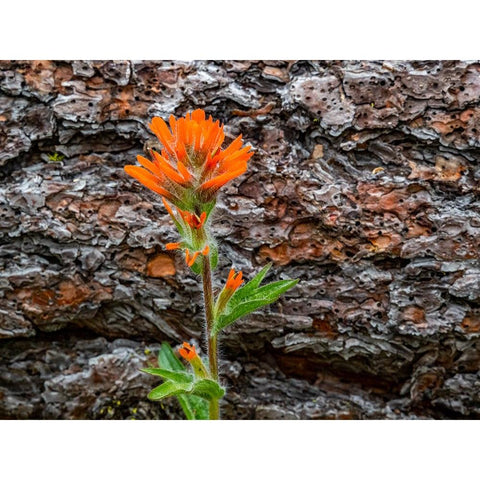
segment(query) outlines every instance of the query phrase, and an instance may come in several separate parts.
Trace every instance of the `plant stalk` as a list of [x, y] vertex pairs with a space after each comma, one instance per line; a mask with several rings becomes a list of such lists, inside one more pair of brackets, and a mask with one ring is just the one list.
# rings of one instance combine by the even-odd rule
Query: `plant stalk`
[[[214, 304], [212, 280], [212, 275], [209, 255], [203, 257], [202, 279], [203, 287], [206, 322], [206, 331], [210, 374], [212, 379], [218, 382], [217, 336], [215, 335], [211, 335], [214, 319]], [[209, 412], [209, 419], [214, 420], [220, 418], [219, 403], [218, 399], [214, 399], [210, 401]]]

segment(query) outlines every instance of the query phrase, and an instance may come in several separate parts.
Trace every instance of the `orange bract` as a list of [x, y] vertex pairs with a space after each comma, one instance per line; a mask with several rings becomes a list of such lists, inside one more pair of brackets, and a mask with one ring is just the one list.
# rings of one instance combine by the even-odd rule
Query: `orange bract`
[[199, 218], [196, 214], [192, 214], [189, 212], [178, 209], [179, 213], [183, 219], [190, 227], [198, 230], [202, 227], [205, 221], [207, 216], [206, 212], [202, 212], [202, 213]]
[[165, 246], [166, 249], [169, 250], [175, 250], [181, 248], [181, 243], [177, 242], [173, 243], [167, 243]]
[[207, 256], [209, 252], [210, 248], [207, 244], [202, 250], [197, 251], [192, 254], [190, 252], [188, 248], [185, 249], [185, 260], [187, 264], [187, 266], [192, 267], [199, 255], [202, 254], [203, 256]]
[[196, 357], [197, 355], [195, 348], [195, 347], [186, 342], [183, 342], [182, 348], [179, 349], [179, 352], [182, 357], [188, 361], [190, 361]]
[[229, 273], [225, 287], [225, 289], [233, 291], [232, 292], [232, 293], [238, 289], [238, 288], [243, 282], [242, 278], [243, 274], [241, 271], [236, 273], [234, 269], [232, 268]]
[[151, 129], [163, 146], [160, 153], [153, 150], [150, 151], [152, 162], [140, 155], [136, 158], [142, 167], [129, 165], [124, 168], [126, 172], [147, 187], [165, 197], [178, 207], [193, 212], [196, 205], [208, 202], [215, 198], [218, 189], [246, 171], [248, 161], [253, 154], [250, 150], [251, 146], [243, 146], [241, 134], [222, 151], [221, 147], [225, 138], [223, 127], [218, 120], [214, 122], [211, 116], [207, 119], [203, 110], [198, 109], [177, 120], [171, 115], [169, 119], [169, 125], [159, 117], [154, 117], [150, 125]]

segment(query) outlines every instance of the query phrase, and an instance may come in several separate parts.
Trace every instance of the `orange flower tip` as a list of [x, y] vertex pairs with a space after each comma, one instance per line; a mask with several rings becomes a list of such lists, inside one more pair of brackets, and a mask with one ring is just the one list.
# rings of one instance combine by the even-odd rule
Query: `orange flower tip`
[[170, 215], [172, 217], [174, 217], [174, 215], [173, 211], [170, 206], [167, 202], [165, 198], [165, 197], [162, 196], [162, 201], [167, 211]]
[[233, 268], [230, 271], [225, 287], [227, 289], [233, 291], [233, 292], [237, 290], [239, 286], [243, 283], [242, 276], [243, 278], [243, 273], [240, 271], [236, 273], [235, 272]]
[[192, 267], [200, 253], [199, 251], [198, 251], [194, 253], [189, 260], [189, 262], [187, 259], [187, 265], [190, 267]]
[[199, 230], [203, 225], [206, 219], [206, 212], [202, 212], [202, 213], [199, 218], [198, 215], [185, 211], [183, 211], [177, 208], [178, 211], [183, 220], [192, 228]]
[[181, 247], [181, 243], [175, 242], [177, 243], [167, 243], [165, 246], [166, 249], [169, 250], [175, 250], [180, 248]]
[[161, 174], [163, 174], [173, 181], [181, 185], [185, 183], [185, 179], [176, 171], [170, 163], [157, 152], [153, 150], [153, 155], [155, 159], [155, 166]]
[[204, 191], [207, 190], [212, 189], [216, 190], [235, 178], [243, 174], [246, 170], [246, 166], [244, 167], [242, 166], [241, 168], [227, 172], [218, 176], [214, 177], [201, 185], [200, 189]]
[[182, 357], [188, 361], [191, 361], [195, 356], [196, 358], [197, 354], [194, 346], [187, 343], [188, 342], [183, 342], [182, 348], [179, 349], [179, 352]]
[[202, 251], [202, 255], [204, 256], [208, 255], [208, 254], [210, 250], [210, 249], [209, 245], [206, 245]]
[[192, 176], [185, 166], [181, 161], [178, 161], [177, 164], [177, 168], [180, 174], [183, 178], [185, 182], [189, 182]]

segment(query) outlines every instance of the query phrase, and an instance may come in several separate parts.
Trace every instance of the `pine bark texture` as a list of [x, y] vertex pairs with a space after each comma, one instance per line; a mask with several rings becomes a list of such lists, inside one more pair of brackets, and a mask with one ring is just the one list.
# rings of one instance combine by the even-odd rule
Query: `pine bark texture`
[[60, 419], [87, 418], [182, 418], [175, 399], [153, 404], [144, 398], [157, 381], [138, 370], [154, 362], [160, 343], [192, 341], [202, 348], [201, 284], [179, 254], [165, 251], [164, 244], [178, 239], [160, 198], [125, 175], [122, 166], [133, 163], [146, 142], [154, 139], [147, 126], [152, 116], [180, 116], [198, 107], [224, 122], [229, 140], [240, 134], [256, 149], [248, 172], [223, 190], [214, 222], [221, 248], [216, 285], [223, 283], [232, 264], [249, 278], [270, 260], [275, 264], [267, 279], [300, 278], [300, 283], [277, 303], [239, 322], [223, 334], [220, 369], [228, 393], [222, 403], [222, 418], [268, 419], [377, 418], [480, 418], [480, 199], [480, 62], [303, 61], [1, 61], [0, 76], [0, 418]]

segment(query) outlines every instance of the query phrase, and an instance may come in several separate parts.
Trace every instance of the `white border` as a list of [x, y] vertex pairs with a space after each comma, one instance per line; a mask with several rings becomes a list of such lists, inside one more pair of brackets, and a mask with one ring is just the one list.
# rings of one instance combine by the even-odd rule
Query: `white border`
[[307, 0], [286, 1], [282, 0], [243, 0], [239, 2], [224, 0], [170, 0], [122, 2], [100, 2], [96, 0], [69, 2], [55, 0], [29, 1], [19, 2], [9, 1], [2, 3], [2, 25], [0, 31], [0, 59], [173, 59], [182, 60], [205, 59], [430, 59], [473, 59], [478, 57], [478, 17], [475, 11], [475, 2], [460, 0], [455, 2], [406, 0], [391, 2], [383, 0], [341, 0], [337, 1]]

